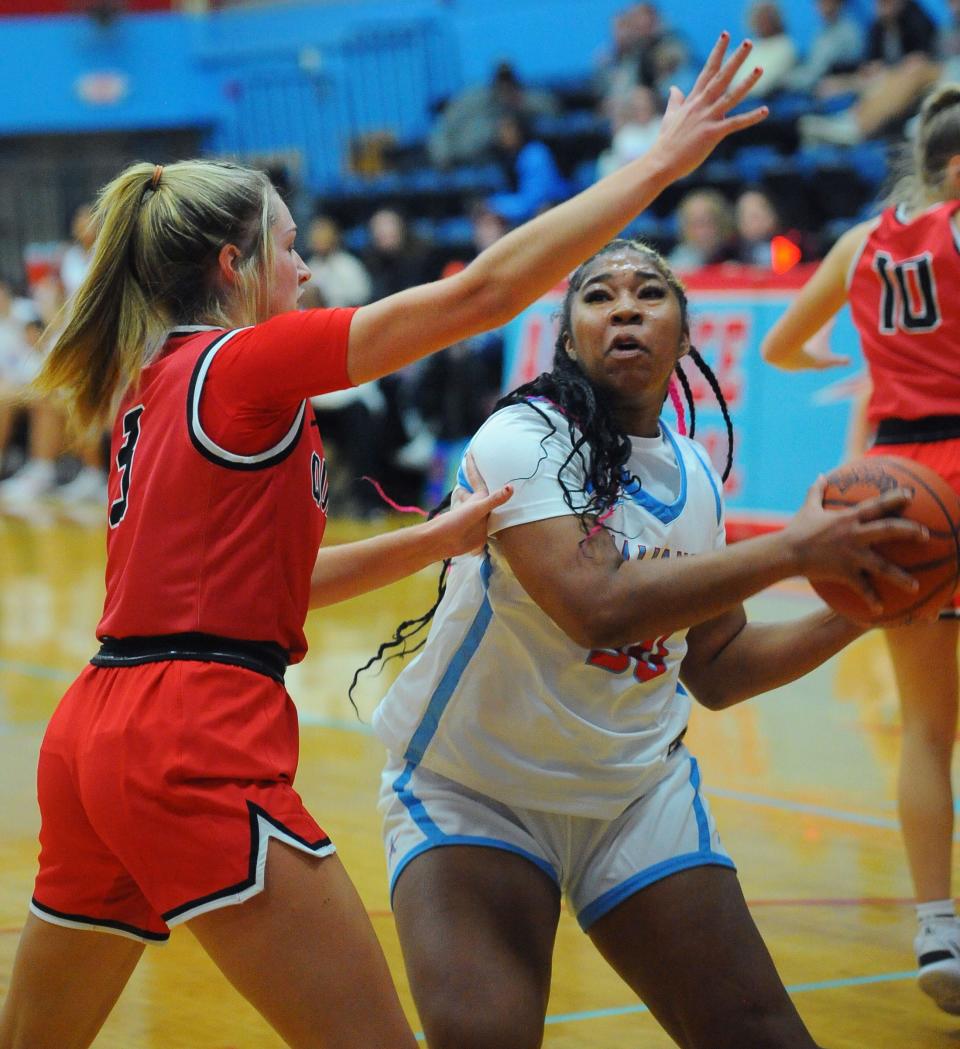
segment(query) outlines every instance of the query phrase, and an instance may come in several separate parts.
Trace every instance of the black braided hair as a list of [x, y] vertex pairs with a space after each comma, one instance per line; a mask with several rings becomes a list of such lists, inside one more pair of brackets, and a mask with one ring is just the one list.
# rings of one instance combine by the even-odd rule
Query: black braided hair
[[[551, 428], [540, 444], [557, 431], [553, 422], [537, 401], [543, 399], [553, 404], [566, 417], [573, 447], [557, 474], [566, 502], [588, 534], [595, 520], [617, 503], [624, 480], [624, 469], [633, 448], [628, 435], [617, 422], [609, 393], [591, 383], [576, 361], [567, 354], [566, 341], [571, 329], [572, 301], [585, 280], [587, 268], [597, 258], [627, 249], [642, 253], [652, 262], [679, 300], [683, 333], [689, 334], [689, 311], [686, 290], [660, 254], [644, 242], [620, 238], [611, 241], [578, 267], [572, 275], [563, 301], [551, 370], [509, 392], [495, 404], [494, 411], [519, 403], [539, 413]], [[353, 693], [361, 673], [378, 662], [385, 662], [418, 651], [427, 639], [421, 636], [411, 649], [406, 645], [429, 625], [445, 593], [450, 561], [442, 562], [437, 597], [430, 609], [417, 618], [401, 622], [391, 639], [380, 644], [376, 654], [355, 672], [348, 694], [356, 711]], [[698, 351], [691, 347], [689, 353], [717, 397], [728, 431], [728, 453], [723, 479], [727, 479], [733, 459], [733, 426], [717, 379]], [[586, 502], [578, 506], [563, 476], [575, 461], [582, 463], [585, 473]], [[688, 379], [678, 364], [676, 370], [690, 413], [692, 437], [695, 421], [694, 397]], [[429, 513], [430, 518], [450, 504], [450, 492], [442, 503]], [[640, 479], [633, 477], [628, 481], [640, 485]]]
[[[728, 406], [715, 374], [699, 352], [691, 345], [689, 355], [710, 386], [723, 416], [727, 434], [727, 448], [725, 465], [721, 475], [723, 482], [727, 480], [732, 468], [734, 444], [734, 429]], [[693, 394], [687, 378], [679, 362], [674, 368], [683, 389], [690, 416], [689, 437], [695, 436], [695, 411]]]

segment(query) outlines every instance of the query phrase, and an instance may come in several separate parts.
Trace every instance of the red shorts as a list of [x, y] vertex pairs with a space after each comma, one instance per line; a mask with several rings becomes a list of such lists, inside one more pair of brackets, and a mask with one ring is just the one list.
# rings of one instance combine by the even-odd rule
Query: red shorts
[[122, 668], [87, 667], [63, 697], [48, 726], [39, 757], [38, 792], [42, 819], [40, 865], [30, 909], [39, 917], [60, 925], [110, 931], [148, 942], [167, 940], [170, 927], [209, 910], [244, 901], [263, 889], [268, 841], [274, 837], [313, 855], [329, 855], [335, 848], [292, 788], [298, 760], [298, 724], [294, 704], [281, 683], [251, 670], [214, 663], [167, 661]]
[[[873, 445], [866, 454], [876, 456], [894, 456], [913, 460], [934, 470], [960, 495], [960, 438], [914, 443]], [[960, 588], [941, 613], [941, 618], [960, 618]]]

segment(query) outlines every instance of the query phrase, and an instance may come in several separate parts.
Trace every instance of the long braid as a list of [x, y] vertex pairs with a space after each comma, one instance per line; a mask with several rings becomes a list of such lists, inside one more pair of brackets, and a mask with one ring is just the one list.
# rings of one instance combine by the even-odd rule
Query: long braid
[[733, 425], [729, 410], [718, 381], [714, 373], [698, 351], [691, 346], [689, 354], [709, 384], [720, 408], [725, 423], [727, 434], [727, 453], [725, 466], [721, 476], [723, 481], [726, 481], [732, 468], [734, 445], [734, 434]]
[[688, 409], [689, 416], [688, 429], [688, 436], [692, 438], [695, 434], [696, 426], [696, 409], [692, 390], [688, 379], [679, 361], [675, 366], [675, 372], [683, 390]]
[[[407, 643], [423, 631], [430, 623], [445, 593], [449, 568], [451, 563], [450, 559], [446, 559], [442, 562], [439, 575], [436, 600], [426, 612], [415, 618], [401, 622], [396, 628], [391, 639], [380, 644], [376, 653], [362, 666], [355, 671], [348, 692], [348, 697], [358, 716], [359, 712], [353, 694], [358, 682], [360, 674], [379, 661], [388, 662], [392, 659], [402, 658], [419, 650], [426, 643], [426, 637], [421, 637], [412, 648], [407, 648]], [[427, 520], [431, 519], [450, 507], [452, 492], [448, 492], [440, 502], [427, 513]], [[390, 652], [391, 648], [399, 651]]]

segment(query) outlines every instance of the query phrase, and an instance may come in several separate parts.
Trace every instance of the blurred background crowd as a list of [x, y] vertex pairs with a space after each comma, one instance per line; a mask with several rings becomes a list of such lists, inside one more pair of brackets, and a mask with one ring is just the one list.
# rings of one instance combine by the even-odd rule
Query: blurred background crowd
[[[656, 137], [671, 84], [687, 90], [704, 56], [689, 31], [691, 18], [703, 19], [702, 4], [626, 4], [605, 17], [605, 44], [590, 56], [589, 72], [562, 80], [535, 78], [516, 55], [495, 61], [485, 78], [436, 91], [420, 133], [401, 133], [387, 122], [351, 135], [335, 176], [309, 178], [295, 145], [282, 150], [219, 149], [216, 141], [201, 143], [208, 154], [229, 156], [267, 168], [299, 221], [299, 247], [313, 273], [302, 306], [354, 306], [457, 270], [513, 226], [557, 203], [648, 150]], [[733, 140], [699, 171], [673, 186], [625, 231], [660, 249], [682, 276], [711, 267], [767, 275], [818, 259], [849, 226], [876, 211], [897, 170], [897, 151], [924, 94], [939, 81], [960, 79], [960, 0], [929, 7], [919, 0], [799, 0], [797, 5], [761, 0], [743, 5], [734, 33], [747, 32], [765, 74], [754, 92], [771, 106], [768, 121]], [[77, 181], [40, 220], [0, 223], [0, 511], [25, 512], [40, 498], [70, 504], [102, 501], [105, 490], [105, 441], [68, 449], [62, 412], [31, 394], [30, 381], [87, 266], [96, 232], [92, 218], [93, 186]], [[386, 509], [368, 476], [399, 503], [432, 504], [443, 494], [451, 460], [501, 394], [503, 337], [494, 331], [436, 355], [396, 376], [316, 399], [315, 406], [335, 468], [334, 513], [369, 519]], [[136, 11], [173, 8], [207, 18], [235, 4], [141, 2], [130, 0], [19, 5], [11, 0], [12, 14], [86, 15], [106, 34]], [[186, 144], [170, 139], [152, 156], [128, 155], [144, 142], [129, 143], [90, 174], [104, 180], [129, 159], [173, 160]], [[802, 43], [791, 34], [791, 19], [802, 5], [815, 28]], [[0, 163], [17, 146], [0, 140]], [[310, 66], [309, 48], [298, 59]]]

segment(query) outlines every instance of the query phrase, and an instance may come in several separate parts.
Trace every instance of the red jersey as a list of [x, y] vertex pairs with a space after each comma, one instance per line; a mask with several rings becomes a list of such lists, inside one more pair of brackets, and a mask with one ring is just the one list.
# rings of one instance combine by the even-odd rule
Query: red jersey
[[284, 314], [244, 329], [177, 329], [121, 405], [112, 435], [107, 544], [106, 601], [97, 632], [99, 639], [151, 636], [194, 632], [280, 645], [296, 663], [307, 650], [303, 627], [308, 607], [310, 576], [325, 526], [327, 482], [321, 439], [307, 397], [350, 386], [345, 357], [353, 309], [324, 309]]
[[873, 423], [889, 418], [917, 419], [929, 415], [960, 415], [960, 309], [945, 309], [960, 283], [960, 240], [952, 221], [960, 201], [950, 201], [931, 208], [906, 222], [896, 209], [886, 209], [853, 263], [847, 285], [853, 318], [869, 367], [873, 388], [867, 415]]

